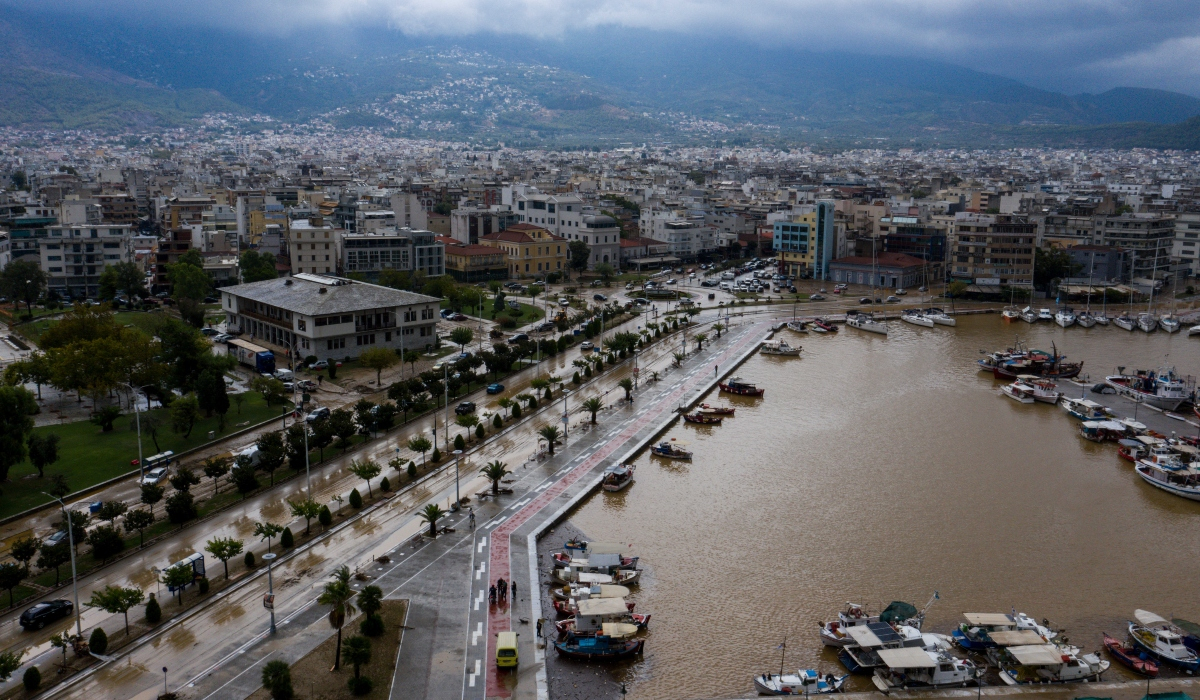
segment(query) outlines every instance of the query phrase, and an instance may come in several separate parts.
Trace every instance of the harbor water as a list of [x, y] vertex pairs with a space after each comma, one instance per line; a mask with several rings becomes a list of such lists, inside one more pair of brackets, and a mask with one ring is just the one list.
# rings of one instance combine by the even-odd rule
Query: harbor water
[[[753, 695], [752, 675], [779, 671], [781, 641], [787, 640], [786, 667], [842, 673], [835, 654], [818, 641], [818, 621], [829, 620], [850, 600], [878, 610], [894, 599], [923, 606], [935, 590], [941, 595], [928, 614], [925, 631], [949, 633], [964, 613], [1021, 611], [1065, 629], [1071, 643], [1096, 652], [1104, 631], [1122, 638], [1135, 607], [1200, 621], [1200, 506], [1142, 483], [1112, 445], [1080, 439], [1077, 422], [1057, 406], [1019, 404], [998, 393], [999, 382], [975, 369], [980, 350], [1009, 348], [1017, 334], [1031, 347], [1050, 349], [1053, 343], [1097, 382], [1117, 367], [1154, 369], [1167, 363], [1186, 375], [1200, 375], [1200, 339], [1103, 327], [1062, 329], [1052, 324], [1005, 323], [996, 315], [961, 317], [957, 328], [920, 328], [892, 321], [890, 338], [844, 328], [834, 336], [779, 334], [804, 348], [803, 358], [753, 356], [737, 373], [767, 390], [762, 400], [711, 394], [704, 401], [738, 407], [722, 426], [675, 425], [666, 435], [690, 442], [694, 462], [671, 462], [645, 454], [637, 460], [636, 482], [622, 493], [597, 493], [569, 517], [572, 525], [593, 538], [629, 543], [648, 570], [634, 597], [638, 612], [653, 614], [644, 658], [623, 670], [630, 697], [649, 700]], [[1115, 663], [1105, 680], [1133, 677]], [[869, 679], [859, 676], [848, 689], [868, 690]], [[1116, 397], [1087, 395], [1112, 406]], [[1193, 435], [1196, 427], [1170, 420]]]

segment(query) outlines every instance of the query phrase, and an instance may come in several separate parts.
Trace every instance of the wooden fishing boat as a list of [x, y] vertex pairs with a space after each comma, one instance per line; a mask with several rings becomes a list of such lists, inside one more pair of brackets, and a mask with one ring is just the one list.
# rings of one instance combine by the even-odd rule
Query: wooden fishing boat
[[590, 661], [600, 661], [619, 660], [633, 657], [642, 653], [644, 648], [644, 639], [616, 639], [607, 635], [583, 636], [569, 633], [565, 639], [553, 642], [558, 655], [568, 658]]
[[720, 390], [725, 392], [739, 395], [760, 397], [765, 394], [765, 390], [756, 387], [754, 384], [743, 381], [740, 377], [733, 377], [725, 382], [719, 383]]
[[1184, 633], [1178, 627], [1152, 612], [1139, 609], [1134, 612], [1135, 621], [1129, 622], [1129, 634], [1136, 647], [1165, 662], [1178, 667], [1190, 673], [1200, 670], [1200, 658], [1184, 644]]
[[[582, 620], [585, 624], [581, 625], [581, 613], [577, 613], [575, 617], [567, 618], [553, 623], [560, 634], [572, 633], [581, 634], [595, 634], [600, 633], [599, 629], [581, 629], [581, 626], [586, 626], [587, 620]], [[605, 622], [622, 622], [634, 625], [639, 631], [647, 629], [652, 614], [627, 613], [623, 615], [605, 616]], [[612, 617], [611, 621], [608, 617]]]
[[635, 467], [632, 465], [616, 465], [606, 469], [601, 480], [601, 486], [605, 491], [612, 492], [620, 491], [627, 487], [633, 482], [633, 478]]
[[722, 420], [721, 416], [700, 412], [689, 413], [682, 414], [686, 422], [698, 424], [721, 424]]
[[673, 439], [664, 441], [652, 446], [650, 451], [653, 455], [669, 459], [691, 461], [693, 454], [689, 451], [683, 449], [682, 445], [687, 443]]
[[1144, 676], [1157, 677], [1159, 673], [1159, 664], [1152, 659], [1142, 657], [1149, 656], [1130, 646], [1123, 645], [1121, 641], [1103, 632], [1103, 643], [1105, 648], [1115, 660], [1131, 670]]
[[716, 415], [734, 415], [736, 409], [734, 407], [724, 406], [713, 406], [704, 402], [700, 407], [704, 412]]

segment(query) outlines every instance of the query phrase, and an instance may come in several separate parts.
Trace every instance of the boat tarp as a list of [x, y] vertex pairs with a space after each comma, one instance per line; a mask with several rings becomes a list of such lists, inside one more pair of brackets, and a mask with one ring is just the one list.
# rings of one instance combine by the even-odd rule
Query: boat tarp
[[1134, 618], [1142, 625], [1149, 626], [1160, 624], [1167, 623], [1166, 619], [1152, 612], [1146, 610], [1138, 609], [1134, 611]]
[[1146, 445], [1151, 446], [1155, 446], [1163, 442], [1164, 442], [1161, 438], [1145, 435], [1134, 437], [1134, 439]]
[[579, 572], [576, 577], [579, 583], [592, 584], [598, 584], [603, 585], [612, 583], [613, 579], [611, 575], [607, 574], [587, 572]]
[[1063, 652], [1053, 644], [1040, 644], [1010, 647], [1006, 650], [1022, 665], [1062, 665]]
[[892, 601], [880, 615], [880, 621], [889, 623], [896, 622], [901, 622], [915, 617], [918, 613], [917, 607], [909, 603], [901, 601]]
[[616, 542], [591, 542], [588, 546], [588, 550], [590, 554], [624, 554], [629, 546]]
[[1007, 647], [1025, 645], [1035, 645], [1044, 644], [1045, 640], [1035, 630], [1003, 630], [988, 633], [988, 638], [998, 645]]
[[620, 585], [600, 585], [598, 595], [593, 593], [593, 597], [610, 598], [623, 598], [630, 595], [630, 591], [627, 587]]
[[624, 623], [615, 622], [611, 623], [602, 623], [602, 633], [613, 638], [625, 638], [634, 636], [638, 631], [637, 626], [629, 623]]
[[1118, 441], [1120, 445], [1126, 447], [1134, 447], [1138, 448], [1142, 447], [1142, 443], [1136, 440], [1126, 439], [1122, 439]]
[[597, 615], [623, 615], [627, 613], [628, 609], [624, 600], [619, 598], [599, 598], [595, 599], [586, 599], [578, 601], [577, 606], [578, 614], [582, 616]]
[[923, 649], [916, 647], [902, 647], [893, 649], [882, 649], [877, 652], [885, 664], [891, 668], [934, 668], [937, 662]]
[[973, 626], [1011, 626], [1015, 624], [1014, 620], [1010, 615], [1001, 613], [964, 613], [964, 616], [969, 624]]
[[844, 628], [845, 632], [861, 647], [878, 647], [883, 645], [884, 643], [874, 632], [865, 625], [856, 625]]

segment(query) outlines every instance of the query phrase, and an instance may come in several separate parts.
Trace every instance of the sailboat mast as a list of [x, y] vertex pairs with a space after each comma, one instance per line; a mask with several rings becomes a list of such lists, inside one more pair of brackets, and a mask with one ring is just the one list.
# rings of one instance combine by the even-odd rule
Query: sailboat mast
[[780, 647], [781, 649], [781, 664], [780, 669], [779, 676], [782, 677], [784, 668], [786, 651], [786, 635], [784, 640]]

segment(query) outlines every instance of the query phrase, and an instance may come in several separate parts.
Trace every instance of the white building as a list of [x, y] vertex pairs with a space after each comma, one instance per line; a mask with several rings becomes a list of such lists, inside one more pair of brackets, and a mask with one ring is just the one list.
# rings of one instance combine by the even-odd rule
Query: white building
[[606, 215], [592, 214], [582, 215], [579, 227], [571, 230], [562, 236], [569, 240], [580, 240], [587, 244], [589, 248], [588, 270], [594, 270], [597, 264], [606, 263], [612, 265], [614, 269], [619, 269], [621, 246], [620, 228], [616, 220]]
[[1178, 259], [1182, 264], [1187, 266], [1187, 274], [1192, 277], [1200, 276], [1200, 213], [1192, 212], [1179, 213], [1175, 220], [1175, 234], [1172, 253], [1172, 257]]
[[297, 219], [289, 221], [288, 247], [292, 273], [337, 274], [337, 264], [341, 257], [341, 241], [345, 231], [317, 217], [310, 219]]
[[48, 289], [68, 298], [85, 298], [97, 296], [99, 288], [99, 279], [105, 266], [134, 260], [131, 227], [127, 225], [99, 226], [50, 226], [39, 247], [41, 269], [47, 276]]
[[342, 256], [340, 269], [346, 274], [353, 272], [376, 274], [385, 269], [408, 271], [419, 270], [429, 277], [445, 274], [445, 256], [444, 245], [437, 240], [436, 234], [429, 231], [405, 229], [383, 229], [369, 233], [360, 232], [343, 234], [341, 246]]

